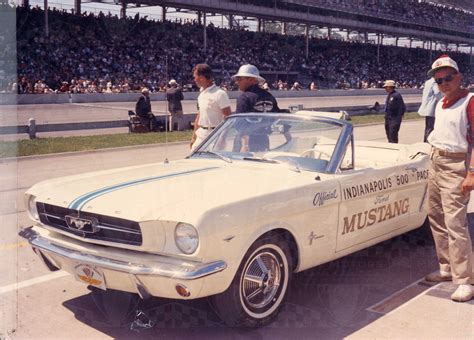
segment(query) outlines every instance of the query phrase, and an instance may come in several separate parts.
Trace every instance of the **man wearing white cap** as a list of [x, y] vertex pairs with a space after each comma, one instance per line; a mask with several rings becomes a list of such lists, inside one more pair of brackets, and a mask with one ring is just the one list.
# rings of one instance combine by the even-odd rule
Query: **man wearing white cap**
[[170, 117], [169, 131], [173, 131], [176, 122], [176, 129], [181, 132], [184, 128], [183, 117], [183, 110], [181, 101], [184, 99], [183, 94], [177, 83], [173, 78], [169, 82], [169, 87], [166, 92], [166, 97], [168, 104], [168, 110]]
[[444, 97], [436, 106], [435, 114], [436, 118], [433, 132], [428, 137], [428, 141], [432, 146], [432, 150], [428, 185], [429, 195], [429, 218], [439, 263], [439, 271], [427, 275], [425, 279], [431, 282], [452, 281], [458, 287], [451, 296], [452, 300], [460, 302], [469, 301], [474, 295], [472, 271], [472, 246], [467, 221], [467, 205], [469, 201], [469, 193], [474, 187], [474, 156], [469, 155], [473, 145], [474, 127], [474, 95], [461, 88], [461, 82], [462, 78], [456, 62], [447, 55], [443, 55], [434, 62], [428, 76], [433, 77]]
[[[240, 67], [237, 73], [232, 77], [242, 92], [237, 99], [235, 113], [273, 112], [279, 112], [280, 110], [276, 100], [273, 95], [259, 86], [259, 83], [264, 83], [265, 79], [259, 75], [259, 71], [255, 65], [245, 64]], [[246, 135], [242, 136], [240, 140], [236, 142], [234, 149], [246, 152], [250, 150], [257, 151], [268, 149], [268, 131], [254, 131], [250, 136]]]
[[385, 108], [385, 127], [387, 138], [389, 143], [398, 143], [398, 135], [400, 128], [402, 120], [403, 115], [406, 109], [403, 99], [400, 93], [395, 90], [395, 81], [391, 80], [386, 80], [383, 86], [388, 94], [386, 99]]

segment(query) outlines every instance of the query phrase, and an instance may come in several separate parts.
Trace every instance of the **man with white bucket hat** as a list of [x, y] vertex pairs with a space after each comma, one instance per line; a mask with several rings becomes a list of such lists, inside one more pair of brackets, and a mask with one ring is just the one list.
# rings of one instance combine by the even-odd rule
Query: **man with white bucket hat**
[[257, 84], [265, 82], [265, 79], [259, 75], [259, 71], [256, 66], [248, 64], [240, 66], [238, 73], [232, 76], [232, 77], [239, 87], [239, 90], [243, 92], [237, 99], [237, 104], [235, 113], [260, 112], [280, 112], [278, 105], [274, 96], [262, 88]]
[[458, 287], [451, 296], [452, 300], [460, 302], [468, 301], [474, 297], [472, 263], [472, 245], [467, 222], [467, 207], [470, 196], [470, 191], [474, 189], [474, 156], [470, 155], [473, 146], [474, 126], [474, 94], [460, 87], [462, 78], [457, 63], [447, 55], [443, 55], [434, 62], [428, 76], [433, 77], [444, 97], [438, 102], [435, 111], [436, 118], [433, 131], [427, 138], [432, 147], [428, 186], [429, 196], [429, 219], [439, 263], [439, 270], [426, 276], [426, 280], [432, 282], [451, 281]]
[[[232, 77], [242, 92], [237, 99], [235, 113], [273, 112], [279, 112], [280, 110], [276, 100], [273, 95], [259, 86], [259, 83], [264, 83], [265, 79], [259, 75], [259, 71], [256, 66], [250, 64], [246, 64], [241, 66], [236, 74], [232, 76]], [[259, 149], [268, 149], [268, 133], [265, 131], [254, 131], [250, 136], [246, 135], [241, 137], [240, 141], [237, 141], [234, 149], [240, 150], [242, 152], [246, 152], [250, 150], [255, 151], [259, 151]]]

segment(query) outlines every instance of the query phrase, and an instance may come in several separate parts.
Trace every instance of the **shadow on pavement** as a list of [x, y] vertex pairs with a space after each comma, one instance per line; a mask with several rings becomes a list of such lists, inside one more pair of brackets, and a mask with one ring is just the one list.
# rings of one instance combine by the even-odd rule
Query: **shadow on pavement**
[[[338, 260], [317, 267], [295, 275], [286, 303], [274, 321], [267, 326], [257, 329], [239, 329], [226, 327], [215, 313], [205, 299], [188, 301], [159, 299], [155, 298], [145, 301], [139, 299], [137, 295], [108, 290], [106, 294], [93, 290], [89, 294], [64, 302], [64, 306], [73, 312], [77, 320], [114, 338], [144, 338], [171, 337], [191, 339], [233, 337], [257, 338], [270, 337], [278, 339], [299, 336], [315, 338], [343, 338], [366, 326], [397, 307], [430, 288], [429, 284], [420, 280], [427, 274], [437, 269], [436, 253], [429, 228], [425, 226], [417, 230], [410, 232]], [[474, 225], [474, 216], [470, 213], [469, 224]]]

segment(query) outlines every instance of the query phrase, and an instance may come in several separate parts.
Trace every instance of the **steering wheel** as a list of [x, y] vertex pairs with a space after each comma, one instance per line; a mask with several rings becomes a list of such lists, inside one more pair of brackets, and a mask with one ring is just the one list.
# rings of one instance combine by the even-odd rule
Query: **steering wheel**
[[300, 157], [308, 158], [321, 159], [331, 160], [331, 156], [330, 154], [313, 148], [314, 149], [308, 149], [303, 151], [300, 155]]

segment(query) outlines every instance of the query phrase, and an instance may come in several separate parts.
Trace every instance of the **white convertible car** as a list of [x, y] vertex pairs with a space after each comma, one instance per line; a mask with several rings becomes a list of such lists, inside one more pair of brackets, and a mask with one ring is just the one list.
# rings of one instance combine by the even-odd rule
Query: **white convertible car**
[[230, 116], [186, 159], [89, 173], [43, 181], [26, 192], [27, 207], [35, 225], [21, 231], [20, 235], [28, 240], [34, 250], [51, 270], [65, 270], [84, 283], [106, 290], [110, 289], [136, 293], [144, 299], [151, 296], [185, 300], [208, 297], [222, 319], [229, 325], [259, 326], [268, 322], [276, 315], [287, 294], [293, 274], [352, 253], [421, 226], [427, 216], [427, 181], [430, 146], [424, 143], [409, 145], [354, 141], [352, 123], [328, 113], [304, 111], [293, 114], [243, 114]]

